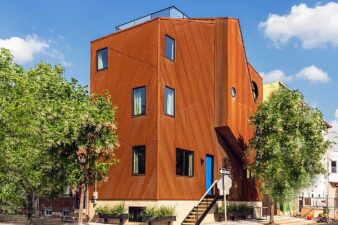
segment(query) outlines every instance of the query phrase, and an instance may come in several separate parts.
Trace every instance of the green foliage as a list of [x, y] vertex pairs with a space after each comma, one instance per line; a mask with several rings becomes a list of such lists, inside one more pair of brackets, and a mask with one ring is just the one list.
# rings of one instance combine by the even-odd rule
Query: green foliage
[[[251, 209], [250, 207], [244, 204], [228, 204], [227, 207], [227, 213], [233, 213], [237, 212], [244, 213], [249, 213]], [[224, 213], [224, 205], [223, 204], [220, 208], [219, 206], [218, 212], [220, 213]]]
[[108, 214], [121, 215], [125, 213], [126, 213], [127, 209], [124, 203], [120, 203], [113, 206], [100, 206], [96, 208], [96, 212], [99, 213]]
[[325, 128], [323, 117], [320, 111], [309, 107], [305, 105], [303, 95], [298, 91], [293, 91], [285, 88], [281, 88], [277, 91], [273, 92], [269, 99], [260, 104], [257, 111], [251, 118], [251, 124], [255, 126], [256, 131], [256, 135], [250, 142], [250, 148], [256, 152], [256, 159], [255, 163], [252, 167], [260, 181], [260, 185], [262, 193], [268, 195], [274, 202], [282, 202], [293, 196], [295, 192], [309, 183], [312, 177], [325, 171], [320, 160], [328, 147], [330, 143], [324, 139], [323, 132]]
[[150, 207], [146, 207], [144, 211], [142, 213], [142, 217], [144, 217], [148, 218], [152, 220], [157, 218], [156, 215], [156, 211], [157, 211], [156, 207], [152, 206], [148, 206]]
[[171, 206], [163, 206], [157, 207], [152, 206], [148, 207], [145, 207], [147, 208], [143, 211], [142, 216], [145, 217], [150, 218], [148, 219], [154, 220], [158, 218], [165, 217], [175, 216], [175, 207]]
[[76, 186], [80, 183], [91, 183], [95, 180], [105, 180], [109, 167], [116, 162], [114, 150], [118, 146], [115, 121], [115, 111], [109, 96], [89, 96], [87, 87], [82, 86], [75, 80], [68, 81], [63, 76], [64, 69], [60, 65], [52, 66], [43, 62], [28, 70], [14, 63], [10, 51], [1, 48], [0, 55], [0, 209], [7, 211], [20, 211], [22, 207], [28, 207], [34, 194], [52, 197], [59, 194], [65, 184]]
[[157, 218], [162, 217], [176, 216], [175, 215], [175, 207], [173, 206], [160, 206], [156, 211], [156, 216]]

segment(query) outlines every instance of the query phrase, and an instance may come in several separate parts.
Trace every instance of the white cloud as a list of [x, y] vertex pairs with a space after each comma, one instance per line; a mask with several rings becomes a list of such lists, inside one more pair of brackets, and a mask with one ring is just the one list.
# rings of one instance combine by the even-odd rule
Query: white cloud
[[260, 73], [260, 74], [263, 78], [264, 83], [269, 83], [281, 81], [279, 82], [289, 82], [293, 79], [292, 78], [291, 76], [286, 76], [284, 72], [281, 70], [273, 70], [267, 73], [261, 72]]
[[335, 114], [335, 118], [338, 119], [338, 109], [336, 109]]
[[10, 50], [14, 57], [14, 61], [17, 63], [22, 64], [33, 61], [34, 59], [34, 55], [42, 52], [49, 47], [48, 43], [42, 40], [39, 40], [37, 36], [35, 35], [31, 35], [33, 36], [27, 36], [24, 38], [16, 37], [16, 36], [8, 38], [9, 39], [0, 39], [0, 47], [6, 48]]
[[264, 83], [267, 83], [278, 82], [278, 81], [287, 83], [292, 81], [296, 79], [302, 79], [310, 81], [312, 83], [325, 83], [331, 80], [329, 76], [326, 72], [314, 65], [310, 66], [304, 68], [294, 75], [287, 76], [282, 70], [273, 70], [267, 73], [261, 72], [260, 73], [260, 74], [263, 78]]
[[338, 3], [330, 2], [324, 5], [317, 5], [312, 8], [303, 3], [298, 5], [293, 6], [288, 14], [284, 15], [270, 14], [266, 21], [260, 23], [259, 27], [263, 29], [265, 35], [273, 41], [276, 46], [280, 46], [288, 42], [290, 39], [295, 38], [299, 40], [304, 48], [308, 49], [318, 47], [329, 45], [336, 47], [338, 47]]
[[331, 80], [330, 79], [330, 78], [326, 72], [319, 68], [314, 65], [311, 65], [311, 66], [303, 68], [301, 71], [296, 74], [296, 77], [300, 79], [304, 79], [308, 80], [313, 83], [322, 82], [320, 83], [325, 83]]

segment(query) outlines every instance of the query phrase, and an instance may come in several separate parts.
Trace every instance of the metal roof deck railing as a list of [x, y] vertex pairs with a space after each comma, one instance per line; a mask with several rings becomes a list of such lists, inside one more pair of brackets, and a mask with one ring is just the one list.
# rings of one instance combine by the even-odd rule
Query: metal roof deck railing
[[159, 17], [174, 18], [190, 18], [185, 14], [174, 6], [172, 6], [167, 8], [166, 8], [150, 14], [131, 21], [120, 25], [116, 26], [116, 30], [119, 31], [136, 25], [142, 23]]

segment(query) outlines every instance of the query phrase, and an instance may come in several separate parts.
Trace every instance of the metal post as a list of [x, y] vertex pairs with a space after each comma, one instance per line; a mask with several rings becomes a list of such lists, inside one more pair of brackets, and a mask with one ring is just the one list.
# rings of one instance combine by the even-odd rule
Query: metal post
[[227, 207], [226, 200], [225, 185], [225, 180], [224, 178], [225, 174], [222, 174], [222, 183], [223, 189], [224, 205], [224, 217], [225, 215], [224, 219], [225, 217], [224, 223], [225, 221], [225, 225], [227, 224]]

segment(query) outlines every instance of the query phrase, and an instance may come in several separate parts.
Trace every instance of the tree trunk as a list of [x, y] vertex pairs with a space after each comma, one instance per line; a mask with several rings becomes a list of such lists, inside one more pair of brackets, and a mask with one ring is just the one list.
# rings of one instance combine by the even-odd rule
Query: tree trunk
[[271, 201], [270, 204], [270, 222], [268, 223], [273, 224], [274, 224], [274, 201]]
[[83, 216], [84, 200], [84, 196], [86, 189], [85, 191], [86, 187], [85, 189], [85, 184], [81, 184], [80, 202], [78, 216], [78, 225], [82, 225], [83, 221]]
[[26, 208], [26, 214], [27, 218], [26, 225], [31, 225], [32, 223], [32, 215], [33, 211], [32, 213], [33, 207], [33, 196], [32, 192], [29, 192], [29, 194], [27, 194], [26, 201], [27, 201]]

